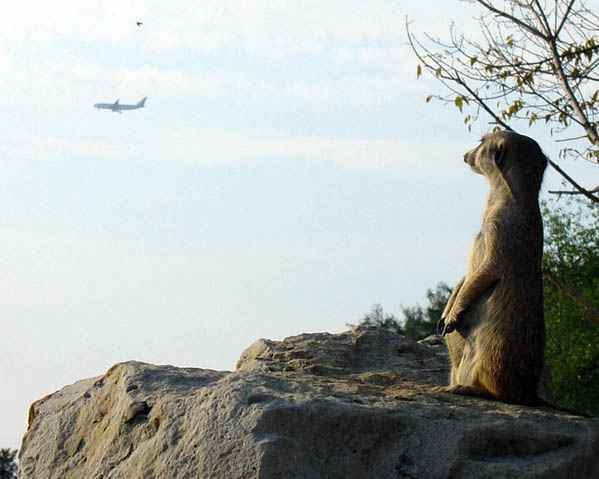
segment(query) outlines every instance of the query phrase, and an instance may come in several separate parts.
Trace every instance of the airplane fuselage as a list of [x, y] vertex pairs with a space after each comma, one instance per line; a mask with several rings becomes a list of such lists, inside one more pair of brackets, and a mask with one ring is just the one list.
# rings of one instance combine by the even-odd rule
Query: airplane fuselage
[[110, 110], [114, 112], [121, 113], [122, 111], [139, 109], [144, 108], [147, 97], [144, 97], [141, 101], [136, 104], [120, 104], [118, 99], [115, 103], [97, 103], [93, 106], [98, 109], [105, 109]]

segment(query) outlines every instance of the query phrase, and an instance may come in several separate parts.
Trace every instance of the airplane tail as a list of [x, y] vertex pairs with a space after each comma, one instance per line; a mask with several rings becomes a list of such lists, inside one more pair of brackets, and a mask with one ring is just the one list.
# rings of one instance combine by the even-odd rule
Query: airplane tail
[[137, 107], [141, 108], [145, 106], [145, 103], [147, 99], [147, 97], [144, 97], [143, 99], [139, 101], [136, 105]]

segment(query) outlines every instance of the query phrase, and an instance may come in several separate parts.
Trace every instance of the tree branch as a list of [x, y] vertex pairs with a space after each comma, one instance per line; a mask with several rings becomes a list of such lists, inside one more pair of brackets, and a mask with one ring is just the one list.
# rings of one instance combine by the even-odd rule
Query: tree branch
[[557, 35], [549, 35], [546, 40], [551, 52], [555, 69], [555, 73], [557, 74], [561, 86], [569, 100], [573, 109], [586, 132], [587, 132], [589, 139], [593, 145], [599, 145], [599, 136], [597, 131], [589, 121], [587, 115], [583, 112], [582, 108], [571, 87], [565, 74], [561, 57], [557, 49]]
[[485, 1], [481, 0], [477, 0], [478, 3], [482, 5], [489, 10], [496, 14], [513, 22], [535, 36], [547, 40], [547, 37], [541, 32], [537, 29], [531, 26], [517, 18], [503, 11], [498, 9], [491, 4]]
[[531, 8], [531, 9], [545, 30], [545, 34], [546, 38], [551, 38], [551, 29], [547, 18], [545, 14], [542, 6], [540, 5], [539, 0], [534, 0], [535, 5], [537, 6], [539, 10], [538, 12]]
[[468, 92], [485, 111], [494, 118], [495, 122], [501, 126], [505, 129], [509, 131], [514, 131], [508, 124], [503, 121], [496, 115], [494, 111], [490, 109], [487, 105], [473, 89], [460, 79], [459, 74], [457, 77], [457, 82], [464, 88], [468, 91]]
[[[565, 190], [550, 190], [547, 192], [551, 194], [564, 195], [577, 195], [584, 194], [579, 191]], [[593, 189], [589, 190], [586, 190], [590, 193], [599, 193], [599, 186], [598, 186]]]
[[576, 0], [571, 0], [563, 16], [560, 24], [556, 29], [555, 34], [554, 34], [556, 38], [558, 37], [561, 31], [564, 26], [572, 8]]
[[595, 203], [599, 203], [599, 198], [581, 186], [577, 183], [555, 163], [552, 160], [548, 159], [548, 163], [561, 175], [571, 184], [574, 186], [579, 193], [587, 197], [587, 198]]

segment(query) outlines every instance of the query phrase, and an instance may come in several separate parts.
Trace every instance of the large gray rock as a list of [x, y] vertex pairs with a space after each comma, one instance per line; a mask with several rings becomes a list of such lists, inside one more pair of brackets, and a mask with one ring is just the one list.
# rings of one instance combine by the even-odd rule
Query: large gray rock
[[270, 478], [274, 479], [349, 478], [520, 478], [599, 478], [599, 421], [551, 411], [431, 392], [431, 386], [446, 383], [447, 361], [445, 349], [432, 338], [420, 344], [383, 330], [360, 329], [340, 334], [306, 334], [279, 341], [260, 340], [243, 352], [235, 373], [128, 362], [113, 366], [104, 376], [80, 381], [32, 404], [29, 427], [21, 447], [22, 478], [132, 479], [171, 478]]

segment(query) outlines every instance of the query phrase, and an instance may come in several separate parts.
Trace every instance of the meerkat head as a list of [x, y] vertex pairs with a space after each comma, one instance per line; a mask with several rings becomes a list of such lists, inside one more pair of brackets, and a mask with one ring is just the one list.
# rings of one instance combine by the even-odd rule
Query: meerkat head
[[508, 187], [514, 196], [525, 196], [532, 193], [536, 199], [538, 194], [547, 162], [546, 158], [538, 144], [530, 138], [510, 131], [500, 131], [483, 136], [480, 145], [464, 154], [464, 161], [477, 173], [485, 176], [489, 181], [492, 187], [503, 184]]

